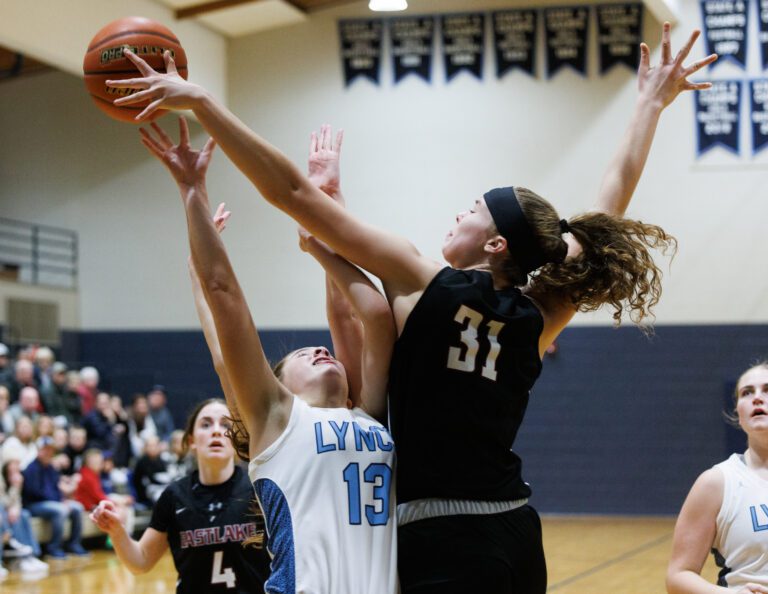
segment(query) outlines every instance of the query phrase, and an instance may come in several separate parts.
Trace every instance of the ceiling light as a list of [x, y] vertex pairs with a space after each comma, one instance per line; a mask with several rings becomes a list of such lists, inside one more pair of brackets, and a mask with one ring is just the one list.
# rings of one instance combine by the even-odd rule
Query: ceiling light
[[370, 0], [369, 5], [369, 9], [373, 11], [401, 11], [407, 9], [408, 5], [406, 0]]

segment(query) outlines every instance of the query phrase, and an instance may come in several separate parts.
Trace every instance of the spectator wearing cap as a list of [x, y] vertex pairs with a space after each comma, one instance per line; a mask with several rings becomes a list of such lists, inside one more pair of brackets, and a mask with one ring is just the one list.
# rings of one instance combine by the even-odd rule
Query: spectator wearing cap
[[36, 388], [29, 386], [25, 386], [21, 391], [19, 395], [19, 401], [9, 407], [9, 413], [16, 423], [21, 416], [26, 416], [36, 422], [42, 410], [39, 393]]
[[13, 378], [12, 366], [10, 364], [10, 350], [4, 343], [0, 343], [0, 384], [7, 386], [9, 386]]
[[22, 416], [16, 423], [14, 434], [6, 439], [0, 450], [0, 457], [4, 463], [10, 460], [19, 460], [22, 470], [37, 457], [37, 448], [34, 438], [34, 426], [32, 420], [26, 416]]
[[[65, 559], [67, 552], [80, 556], [88, 555], [81, 543], [82, 516], [83, 508], [82, 504], [68, 497], [72, 495], [76, 487], [73, 481], [64, 481], [52, 463], [56, 453], [53, 439], [49, 437], [38, 438], [38, 457], [23, 471], [24, 479], [22, 495], [24, 506], [35, 517], [40, 517], [50, 522], [52, 529], [52, 537], [47, 549], [47, 554], [54, 559]], [[71, 523], [70, 537], [64, 544], [63, 540], [64, 524], [68, 517]]]
[[71, 389], [68, 380], [68, 366], [62, 362], [55, 362], [51, 367], [51, 381], [50, 386], [42, 391], [42, 400], [47, 413], [55, 418], [59, 422], [68, 425], [80, 423], [81, 412], [80, 398], [76, 392]]
[[100, 380], [100, 376], [98, 371], [95, 367], [87, 366], [80, 369], [80, 384], [77, 389], [78, 394], [80, 399], [81, 413], [83, 417], [89, 414], [94, 408], [97, 396], [99, 392], [98, 388]]
[[153, 386], [147, 397], [151, 416], [159, 436], [162, 441], [168, 442], [175, 428], [173, 417], [167, 407], [166, 391], [164, 385], [158, 385]]
[[37, 384], [34, 377], [34, 365], [31, 361], [24, 359], [18, 359], [14, 365], [14, 376], [9, 385], [9, 389], [11, 393], [11, 402], [14, 403], [18, 400], [21, 392], [24, 388], [29, 387], [37, 389]]

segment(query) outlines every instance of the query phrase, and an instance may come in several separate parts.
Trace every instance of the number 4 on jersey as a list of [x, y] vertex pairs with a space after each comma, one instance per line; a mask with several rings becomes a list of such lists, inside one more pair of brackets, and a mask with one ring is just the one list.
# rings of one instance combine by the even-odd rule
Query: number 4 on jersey
[[[462, 305], [453, 319], [463, 327], [460, 338], [465, 350], [462, 357], [462, 347], [449, 347], [447, 367], [454, 370], [468, 372], [474, 372], [476, 368], [476, 360], [479, 347], [478, 334], [480, 329], [484, 324], [483, 315], [467, 306]], [[505, 324], [492, 319], [484, 323], [487, 328], [487, 339], [490, 345], [485, 361], [481, 361], [482, 369], [482, 376], [495, 382], [497, 375], [495, 364], [500, 351], [500, 346], [498, 342], [498, 336]]]
[[222, 571], [223, 555], [223, 551], [216, 551], [213, 556], [213, 566], [211, 580], [211, 585], [225, 583], [227, 588], [230, 589], [235, 588], [236, 582], [236, 577], [232, 569], [228, 567]]

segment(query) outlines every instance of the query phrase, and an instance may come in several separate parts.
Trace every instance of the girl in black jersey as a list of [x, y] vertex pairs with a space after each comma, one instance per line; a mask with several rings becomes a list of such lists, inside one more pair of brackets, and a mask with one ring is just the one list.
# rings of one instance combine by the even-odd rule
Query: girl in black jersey
[[671, 247], [675, 242], [661, 228], [622, 218], [646, 161], [661, 112], [683, 91], [709, 88], [707, 83], [690, 83], [687, 78], [717, 58], [714, 54], [687, 67], [683, 64], [699, 33], [695, 31], [677, 56], [672, 56], [669, 23], [664, 23], [659, 66], [650, 67], [650, 49], [642, 43], [638, 99], [631, 123], [606, 175], [593, 211], [562, 222], [552, 206], [528, 189], [513, 187], [492, 190], [457, 218], [457, 225], [446, 237], [442, 253], [452, 268], [445, 268], [423, 256], [408, 242], [360, 221], [319, 192], [282, 153], [255, 134], [200, 87], [178, 77], [170, 54], [166, 54], [166, 74], [159, 74], [128, 52], [144, 77], [125, 81], [107, 81], [111, 86], [140, 89], [135, 94], [114, 101], [121, 106], [151, 101], [136, 119], [143, 120], [158, 109], [192, 109], [203, 126], [264, 197], [345, 258], [382, 279], [400, 334], [393, 355], [389, 386], [391, 429], [398, 448], [397, 481], [400, 583], [405, 593], [511, 592], [537, 594], [546, 590], [546, 574], [538, 515], [526, 504], [530, 491], [520, 476], [520, 461], [510, 450], [527, 405], [528, 392], [541, 370], [541, 355], [578, 311], [591, 311], [609, 303], [618, 323], [625, 309], [636, 324], [645, 320], [661, 294], [660, 275], [649, 249]]
[[163, 492], [153, 510], [150, 524], [139, 541], [132, 539], [120, 522], [113, 501], [102, 501], [90, 516], [101, 530], [109, 534], [118, 558], [135, 574], [144, 573], [152, 569], [170, 546], [178, 575], [176, 593], [221, 592], [251, 594], [263, 591], [263, 585], [269, 574], [269, 557], [263, 548], [243, 546], [244, 541], [257, 538], [259, 530], [253, 508], [253, 489], [246, 473], [234, 463], [234, 449], [226, 434], [230, 428], [230, 411], [221, 399], [210, 399], [200, 403], [189, 417], [184, 437], [185, 443], [194, 455], [198, 469], [170, 484]]

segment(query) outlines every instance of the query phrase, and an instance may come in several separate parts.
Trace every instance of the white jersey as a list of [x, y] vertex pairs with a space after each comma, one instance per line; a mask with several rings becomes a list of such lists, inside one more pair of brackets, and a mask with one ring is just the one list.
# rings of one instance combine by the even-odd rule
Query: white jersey
[[279, 438], [249, 463], [249, 475], [264, 513], [272, 573], [265, 585], [267, 594], [393, 594], [398, 591], [396, 559], [396, 505], [394, 491], [394, 444], [388, 432], [381, 424], [359, 409], [311, 407], [294, 395], [291, 414], [286, 428]]
[[718, 585], [736, 590], [751, 582], [768, 587], [768, 482], [747, 467], [742, 454], [733, 454], [726, 460], [716, 465], [724, 475], [723, 503], [716, 519], [717, 530], [713, 546], [713, 553], [717, 564], [721, 569], [719, 576]]

